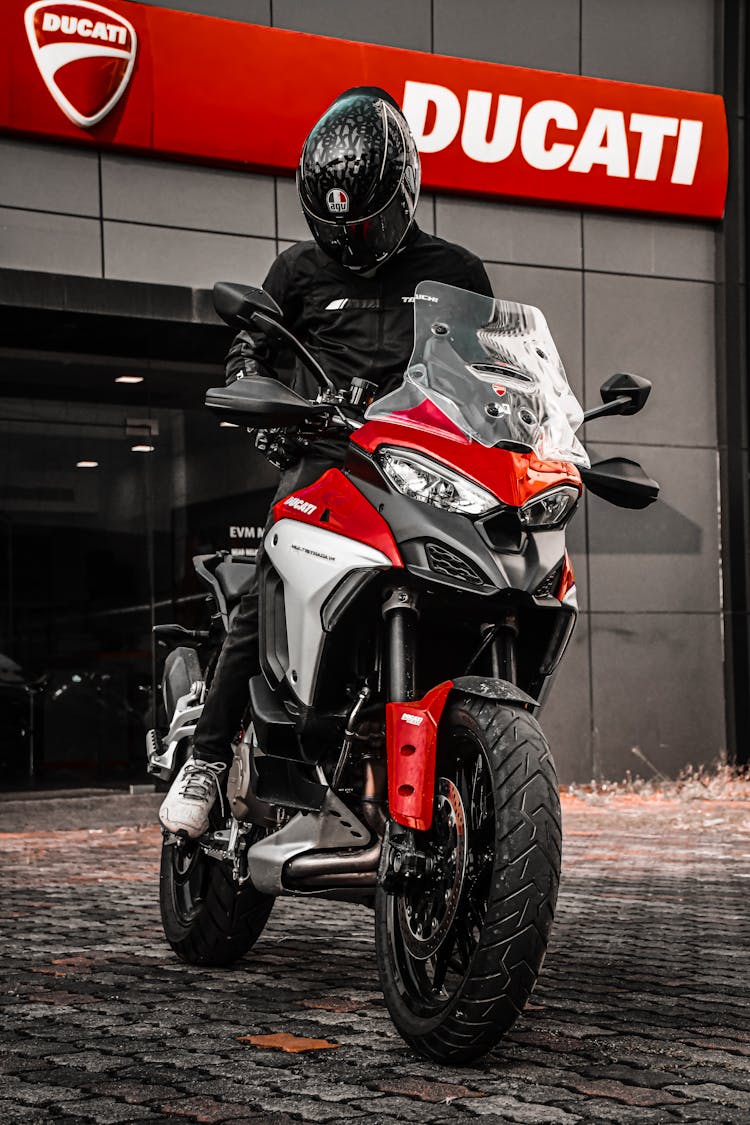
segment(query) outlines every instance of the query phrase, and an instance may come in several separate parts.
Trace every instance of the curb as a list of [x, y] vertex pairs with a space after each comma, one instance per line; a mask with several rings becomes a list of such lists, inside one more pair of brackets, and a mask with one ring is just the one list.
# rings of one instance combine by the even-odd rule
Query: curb
[[161, 792], [131, 793], [114, 790], [109, 792], [83, 796], [53, 796], [30, 793], [12, 797], [5, 796], [0, 803], [0, 833], [14, 833], [32, 831], [83, 829], [156, 825], [158, 810], [164, 796]]

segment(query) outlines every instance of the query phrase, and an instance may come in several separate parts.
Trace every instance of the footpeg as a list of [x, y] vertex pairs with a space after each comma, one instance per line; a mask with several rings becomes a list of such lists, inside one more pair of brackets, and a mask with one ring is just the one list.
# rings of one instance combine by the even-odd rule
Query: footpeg
[[148, 773], [159, 778], [164, 781], [171, 781], [174, 773], [174, 754], [165, 749], [162, 739], [155, 729], [150, 729], [146, 735], [146, 746], [147, 768]]

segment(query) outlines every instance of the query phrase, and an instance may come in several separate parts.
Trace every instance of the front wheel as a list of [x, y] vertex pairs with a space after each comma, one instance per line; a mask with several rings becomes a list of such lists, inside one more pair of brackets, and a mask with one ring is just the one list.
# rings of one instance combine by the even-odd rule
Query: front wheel
[[241, 886], [235, 884], [229, 864], [207, 856], [197, 844], [184, 848], [165, 843], [162, 847], [160, 878], [160, 907], [165, 936], [175, 953], [186, 962], [205, 965], [229, 965], [248, 952], [262, 932], [274, 903], [274, 897], [258, 892], [249, 881]]
[[379, 887], [376, 896], [376, 941], [379, 973], [387, 1007], [400, 1034], [418, 1053], [430, 1059], [456, 1063], [472, 1061], [492, 1048], [516, 1020], [531, 994], [543, 962], [557, 898], [561, 855], [560, 805], [555, 770], [547, 743], [534, 717], [516, 706], [459, 695], [442, 717], [439, 735], [435, 809], [431, 830], [416, 834], [417, 846], [430, 860], [428, 872], [410, 880], [395, 895]]

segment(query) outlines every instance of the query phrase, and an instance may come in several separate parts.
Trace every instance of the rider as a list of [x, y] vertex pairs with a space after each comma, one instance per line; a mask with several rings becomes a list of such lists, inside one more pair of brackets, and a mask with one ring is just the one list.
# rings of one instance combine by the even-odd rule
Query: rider
[[[304, 143], [297, 174], [299, 199], [314, 240], [296, 244], [276, 258], [262, 287], [280, 305], [286, 326], [314, 355], [339, 390], [357, 376], [376, 384], [378, 396], [398, 386], [412, 351], [414, 290], [419, 281], [434, 280], [491, 296], [491, 285], [481, 261], [466, 249], [420, 231], [414, 220], [420, 182], [420, 163], [413, 137], [396, 101], [378, 87], [359, 87], [342, 93], [318, 121]], [[205, 831], [222, 776], [231, 758], [231, 741], [240, 724], [248, 696], [248, 680], [259, 672], [257, 587], [241, 603], [225, 641], [195, 734], [193, 755], [179, 771], [159, 812], [165, 828], [196, 838]], [[283, 472], [274, 502], [314, 482], [325, 470], [343, 463], [347, 438], [320, 437], [311, 448], [290, 438], [271, 448], [262, 430], [258, 444]], [[282, 379], [307, 398], [315, 398], [317, 387], [305, 371], [273, 368], [264, 337], [241, 331], [227, 354], [226, 382], [263, 373]]]

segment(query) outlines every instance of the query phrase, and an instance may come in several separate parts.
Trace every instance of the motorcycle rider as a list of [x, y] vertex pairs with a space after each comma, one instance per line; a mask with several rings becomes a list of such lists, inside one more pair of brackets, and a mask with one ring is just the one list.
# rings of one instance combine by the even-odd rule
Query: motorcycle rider
[[[420, 231], [414, 220], [420, 185], [420, 163], [413, 137], [396, 101], [378, 87], [359, 87], [342, 92], [314, 126], [303, 146], [296, 179], [300, 202], [314, 240], [297, 244], [278, 256], [262, 286], [283, 310], [285, 325], [314, 355], [339, 390], [357, 376], [376, 384], [378, 397], [400, 384], [412, 350], [414, 290], [419, 281], [433, 280], [492, 296], [490, 283], [481, 261], [466, 249]], [[256, 587], [242, 600], [220, 655], [195, 734], [193, 755], [179, 771], [160, 809], [160, 821], [167, 829], [196, 838], [205, 833], [222, 777], [231, 759], [231, 743], [247, 704], [249, 679], [260, 671], [258, 640], [258, 597]], [[311, 443], [289, 438], [271, 442], [262, 430], [257, 444], [283, 473], [274, 502], [314, 482], [326, 469], [343, 464], [348, 438], [325, 435]], [[305, 397], [314, 398], [318, 388], [306, 371], [280, 369], [276, 358], [272, 364], [265, 338], [242, 331], [235, 339], [227, 356], [226, 381], [265, 373], [284, 380]]]

